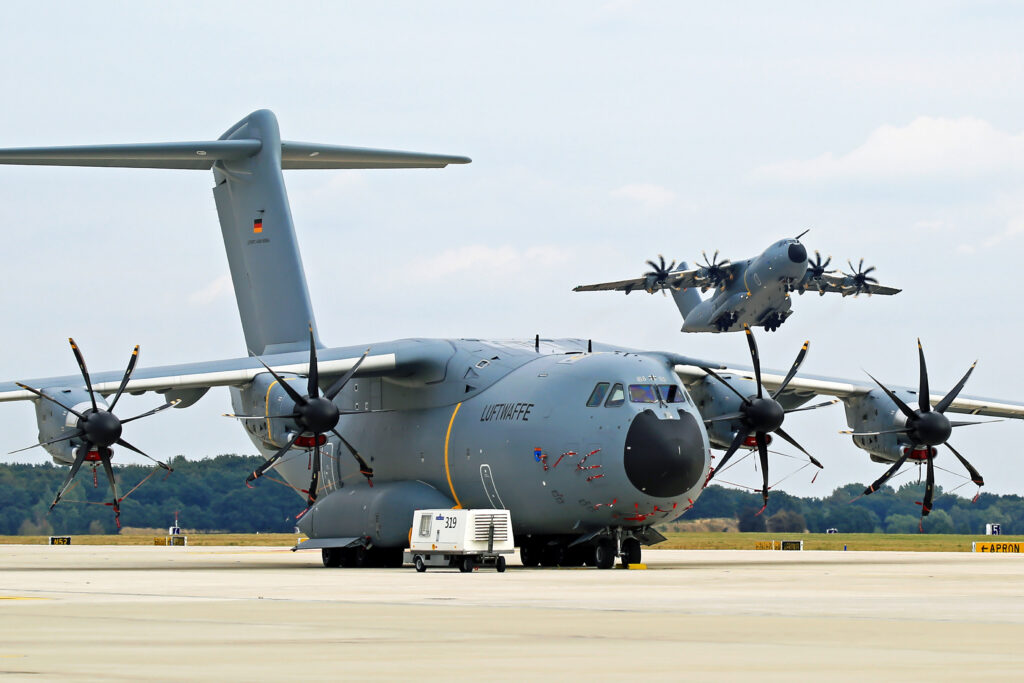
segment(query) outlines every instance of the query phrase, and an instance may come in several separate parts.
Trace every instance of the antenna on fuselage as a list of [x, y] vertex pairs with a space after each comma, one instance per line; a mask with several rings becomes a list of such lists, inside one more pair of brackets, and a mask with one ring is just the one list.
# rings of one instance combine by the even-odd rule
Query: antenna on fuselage
[[539, 352], [539, 334], [535, 334], [535, 352]]
[[590, 339], [588, 339], [587, 353], [592, 353], [592, 340]]

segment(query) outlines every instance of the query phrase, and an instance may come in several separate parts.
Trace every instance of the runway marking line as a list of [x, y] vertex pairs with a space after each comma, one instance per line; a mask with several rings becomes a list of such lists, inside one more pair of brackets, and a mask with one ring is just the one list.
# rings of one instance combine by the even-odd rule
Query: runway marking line
[[0, 595], [0, 600], [47, 600], [51, 598], [38, 597], [24, 596], [6, 596]]

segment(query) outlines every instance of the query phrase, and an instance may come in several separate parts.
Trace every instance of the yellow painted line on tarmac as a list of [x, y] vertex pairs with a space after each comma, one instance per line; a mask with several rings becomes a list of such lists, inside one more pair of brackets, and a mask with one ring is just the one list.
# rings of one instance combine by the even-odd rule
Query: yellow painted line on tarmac
[[25, 596], [8, 596], [0, 595], [0, 600], [49, 600], [50, 598], [41, 597]]

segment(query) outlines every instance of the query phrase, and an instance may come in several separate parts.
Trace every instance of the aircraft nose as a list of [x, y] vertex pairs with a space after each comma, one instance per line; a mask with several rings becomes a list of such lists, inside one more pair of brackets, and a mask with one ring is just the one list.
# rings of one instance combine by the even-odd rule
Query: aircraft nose
[[680, 410], [680, 420], [659, 420], [652, 411], [648, 410], [636, 415], [627, 433], [624, 455], [624, 467], [630, 482], [639, 490], [656, 497], [672, 497], [683, 493], [699, 482], [704, 470], [706, 457], [703, 438], [700, 426], [691, 414]]
[[807, 259], [807, 252], [805, 247], [799, 242], [793, 242], [788, 249], [788, 256], [791, 261], [795, 263], [804, 263]]

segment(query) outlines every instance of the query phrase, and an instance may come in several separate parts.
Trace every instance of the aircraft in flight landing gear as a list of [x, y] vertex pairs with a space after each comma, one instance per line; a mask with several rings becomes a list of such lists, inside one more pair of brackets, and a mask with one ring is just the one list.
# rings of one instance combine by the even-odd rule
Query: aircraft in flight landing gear
[[[774, 434], [800, 447], [781, 427], [786, 415], [822, 393], [883, 414], [889, 404], [868, 385], [798, 376], [805, 349], [785, 376], [762, 372], [753, 336], [748, 334], [754, 373], [665, 351], [642, 351], [578, 339], [481, 340], [413, 338], [326, 348], [319, 340], [284, 184], [282, 169], [437, 168], [470, 162], [464, 157], [282, 141], [272, 112], [254, 111], [215, 141], [0, 150], [0, 163], [213, 170], [214, 195], [248, 355], [234, 358], [155, 367], [136, 367], [137, 350], [125, 371], [89, 373], [82, 352], [72, 343], [79, 372], [64, 376], [0, 383], [0, 401], [33, 400], [40, 443], [58, 464], [71, 465], [68, 483], [85, 463], [109, 471], [115, 447], [140, 452], [126, 435], [132, 420], [169, 408], [191, 407], [213, 387], [229, 387], [232, 414], [267, 461], [248, 477], [250, 485], [273, 470], [302, 495], [298, 526], [310, 538], [300, 547], [319, 549], [326, 566], [401, 563], [414, 509], [481, 507], [509, 509], [524, 564], [612, 566], [617, 556], [629, 564], [640, 561], [641, 546], [662, 540], [653, 525], [677, 517], [698, 499], [711, 474], [711, 447], [764, 450]], [[1024, 405], [953, 397], [943, 411], [1024, 417]], [[162, 394], [165, 403], [144, 414], [121, 420], [112, 410], [124, 392]], [[913, 442], [927, 432], [917, 428], [898, 438]], [[111, 475], [113, 502], [121, 501]]]
[[[741, 261], [719, 260], [717, 250], [710, 259], [703, 253], [704, 264], [690, 269], [685, 262], [666, 264], [664, 257], [659, 256], [659, 262], [646, 261], [651, 270], [639, 278], [574, 287], [574, 291], [645, 291], [649, 293], [670, 291], [684, 320], [682, 332], [719, 332], [740, 331], [746, 326], [757, 326], [773, 332], [792, 314], [790, 293], [815, 291], [822, 295], [831, 291], [842, 296], [865, 294], [894, 295], [902, 290], [880, 285], [872, 275], [874, 267], [864, 268], [863, 258], [857, 267], [848, 262], [851, 272], [838, 275], [829, 268], [831, 257], [823, 261], [820, 252], [809, 260], [806, 248], [799, 240], [807, 231], [795, 238], [780, 240], [755, 257]], [[715, 290], [711, 297], [703, 299], [700, 292]]]

